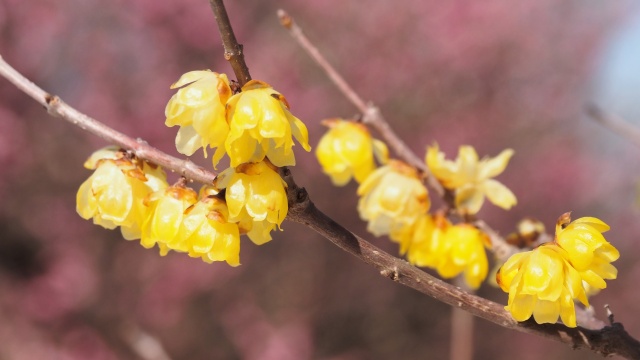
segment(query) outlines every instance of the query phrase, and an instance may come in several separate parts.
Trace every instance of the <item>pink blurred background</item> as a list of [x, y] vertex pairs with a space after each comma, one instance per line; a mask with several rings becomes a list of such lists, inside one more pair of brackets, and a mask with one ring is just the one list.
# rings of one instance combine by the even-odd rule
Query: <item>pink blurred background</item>
[[[623, 33], [640, 20], [638, 6], [629, 1], [561, 0], [485, 1], [306, 1], [229, 1], [228, 9], [254, 78], [267, 81], [286, 96], [295, 114], [306, 122], [314, 146], [324, 131], [319, 123], [323, 118], [356, 115], [356, 111], [279, 25], [275, 13], [279, 7], [287, 10], [363, 97], [377, 103], [396, 130], [420, 156], [435, 140], [452, 157], [460, 144], [473, 144], [480, 154], [495, 155], [509, 146], [517, 153], [500, 179], [518, 195], [519, 204], [509, 213], [486, 204], [480, 216], [505, 235], [522, 216], [533, 216], [543, 221], [550, 230], [559, 214], [573, 210], [574, 217], [597, 216], [613, 226], [607, 238], [620, 249], [619, 278], [591, 301], [600, 317], [607, 302], [632, 335], [639, 337], [640, 262], [636, 262], [640, 229], [637, 185], [640, 178], [639, 149], [586, 117], [583, 106], [594, 99], [607, 109], [629, 117], [640, 116], [632, 80], [634, 66], [625, 66]], [[288, 221], [272, 242], [258, 247], [243, 239], [240, 266], [209, 265], [176, 253], [165, 257], [81, 219], [75, 212], [75, 191], [90, 174], [81, 165], [90, 152], [108, 144], [50, 115], [5, 80], [0, 81], [0, 359], [141, 359], [133, 344], [160, 344], [171, 359], [446, 359], [449, 352], [450, 307], [392, 282], [303, 227]], [[229, 73], [213, 17], [206, 0], [158, 1], [0, 0], [0, 54], [29, 78], [78, 109], [131, 136], [138, 137], [173, 155], [175, 130], [164, 126], [164, 106], [172, 93], [168, 86], [186, 71], [205, 68]], [[601, 357], [540, 338], [506, 330], [478, 319], [474, 346], [476, 359], [597, 359]], [[293, 169], [297, 182], [307, 188], [316, 205], [354, 231], [395, 255], [398, 249], [386, 239], [367, 235], [356, 211], [355, 185], [334, 189], [311, 154], [297, 152], [298, 165]], [[479, 294], [505, 304], [507, 295], [485, 284]], [[210, 167], [198, 153], [193, 160]]]

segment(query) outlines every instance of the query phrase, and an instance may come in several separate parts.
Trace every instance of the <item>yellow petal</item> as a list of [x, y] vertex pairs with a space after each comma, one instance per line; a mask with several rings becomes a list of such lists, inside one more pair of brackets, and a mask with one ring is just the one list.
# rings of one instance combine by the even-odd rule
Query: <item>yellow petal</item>
[[538, 300], [534, 309], [533, 314], [535, 320], [537, 324], [550, 323], [556, 323], [560, 314], [560, 304], [558, 301], [554, 301]]
[[486, 196], [492, 203], [504, 209], [508, 210], [518, 202], [514, 194], [505, 186], [499, 182], [490, 178], [489, 180], [484, 181], [482, 185]]
[[493, 158], [486, 160], [481, 161], [479, 168], [478, 179], [487, 179], [492, 178], [502, 173], [505, 169], [511, 157], [513, 156], [514, 152], [512, 149], [505, 149], [497, 156]]
[[182, 154], [189, 156], [193, 155], [198, 149], [202, 147], [202, 139], [195, 129], [191, 126], [182, 126], [179, 130], [177, 134], [175, 142], [177, 150]]

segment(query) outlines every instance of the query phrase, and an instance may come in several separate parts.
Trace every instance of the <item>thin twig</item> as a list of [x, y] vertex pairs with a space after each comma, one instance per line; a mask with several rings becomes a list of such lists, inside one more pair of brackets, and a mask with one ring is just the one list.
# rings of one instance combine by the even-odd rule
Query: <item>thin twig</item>
[[443, 195], [444, 191], [440, 183], [433, 177], [422, 159], [420, 159], [392, 129], [379, 110], [375, 105], [365, 102], [330, 63], [326, 59], [318, 49], [306, 36], [290, 15], [280, 8], [277, 13], [281, 23], [298, 43], [322, 69], [343, 94], [363, 115], [363, 123], [372, 126], [384, 139], [392, 148], [398, 157], [423, 173], [428, 179], [429, 184], [439, 195]]
[[0, 56], [0, 74], [47, 109], [48, 113], [55, 117], [59, 117], [109, 142], [131, 151], [138, 157], [174, 171], [194, 181], [205, 183], [211, 183], [215, 178], [216, 174], [208, 171], [188, 160], [182, 160], [169, 155], [149, 145], [143, 139], [134, 139], [109, 127], [102, 123], [78, 111], [65, 103], [58, 97], [48, 93], [27, 79], [12, 67]]
[[588, 115], [601, 124], [624, 138], [628, 139], [637, 146], [640, 146], [640, 129], [633, 125], [625, 121], [621, 118], [613, 114], [607, 114], [595, 104], [588, 104], [586, 110]]
[[232, 67], [240, 86], [242, 86], [246, 83], [251, 80], [249, 70], [244, 60], [243, 46], [238, 43], [235, 36], [224, 5], [223, 0], [209, 0], [212, 9], [219, 29], [225, 51], [224, 55]]

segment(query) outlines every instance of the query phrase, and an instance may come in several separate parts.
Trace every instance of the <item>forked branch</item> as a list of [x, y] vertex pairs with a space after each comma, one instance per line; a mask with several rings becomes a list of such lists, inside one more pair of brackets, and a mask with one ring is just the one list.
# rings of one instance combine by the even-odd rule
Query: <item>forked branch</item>
[[[504, 327], [523, 332], [535, 334], [568, 344], [576, 348], [586, 348], [604, 355], [615, 354], [632, 359], [640, 358], [640, 343], [629, 335], [620, 323], [613, 323], [600, 329], [568, 328], [561, 324], [551, 324], [539, 325], [532, 321], [517, 323], [501, 305], [480, 297], [465, 292], [410, 265], [405, 261], [388, 254], [365, 240], [350, 232], [316, 208], [305, 190], [296, 185], [288, 169], [284, 168], [283, 175], [288, 184], [289, 210], [288, 219], [304, 224], [329, 240], [337, 246], [378, 270], [381, 275], [448, 304], [462, 309]], [[96, 120], [84, 115], [63, 102], [58, 97], [51, 95], [26, 79], [0, 58], [0, 74], [45, 107], [51, 115], [61, 118], [108, 141], [134, 152], [138, 157], [155, 163], [195, 181], [209, 183], [215, 178], [215, 174], [188, 161], [180, 160], [164, 153], [140, 140], [136, 140], [112, 129]], [[218, 21], [229, 22], [226, 17], [217, 17]], [[222, 7], [222, 2], [214, 1]], [[230, 25], [226, 28], [232, 33]]]

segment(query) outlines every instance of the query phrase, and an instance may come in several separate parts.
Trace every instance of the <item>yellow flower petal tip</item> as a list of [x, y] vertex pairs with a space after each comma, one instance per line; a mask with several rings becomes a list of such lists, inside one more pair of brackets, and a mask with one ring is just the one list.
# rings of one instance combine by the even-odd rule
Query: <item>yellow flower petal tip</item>
[[513, 149], [506, 149], [494, 158], [484, 158], [480, 160], [474, 148], [470, 146], [464, 145], [459, 148], [458, 156], [455, 161], [446, 160], [444, 153], [440, 152], [437, 144], [428, 148], [425, 160], [427, 165], [432, 173], [442, 184], [446, 188], [455, 191], [455, 203], [458, 210], [466, 214], [476, 214], [482, 206], [485, 196], [495, 205], [507, 210], [517, 204], [516, 196], [505, 186], [492, 178], [503, 172], [514, 153]]
[[347, 121], [340, 119], [323, 120], [323, 124], [329, 127], [329, 131], [321, 138], [316, 149], [316, 156], [324, 171], [336, 186], [344, 186], [353, 178], [360, 184], [376, 169], [374, 157], [382, 164], [386, 164], [388, 160], [388, 150], [385, 144], [372, 138], [367, 128], [362, 124], [351, 121]]

